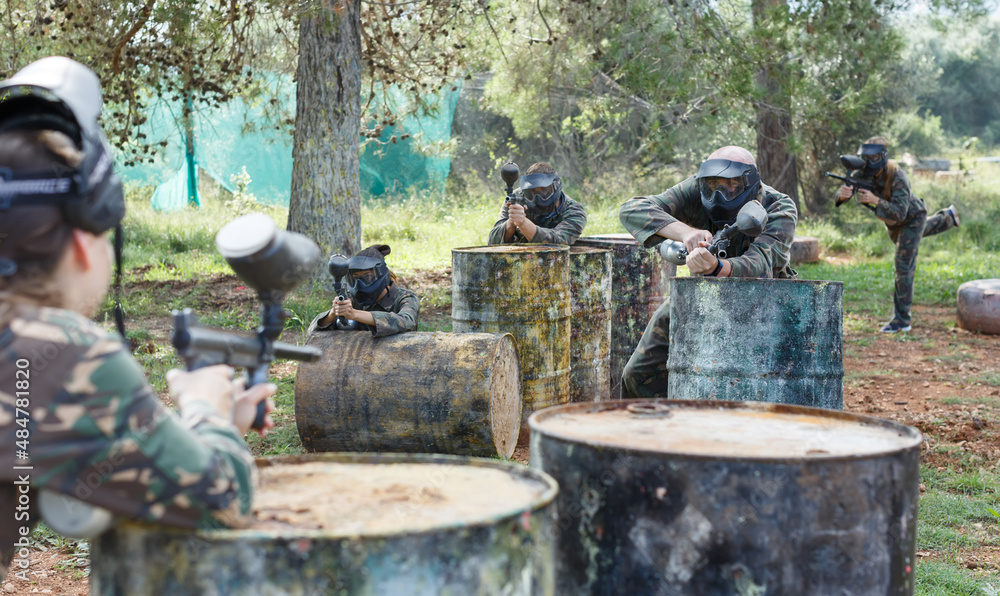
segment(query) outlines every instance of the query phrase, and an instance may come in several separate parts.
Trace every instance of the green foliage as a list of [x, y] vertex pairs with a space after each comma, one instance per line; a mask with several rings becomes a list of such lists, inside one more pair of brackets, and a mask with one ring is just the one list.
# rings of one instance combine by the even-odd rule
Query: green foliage
[[893, 150], [894, 154], [900, 155], [904, 152], [909, 152], [919, 157], [933, 156], [939, 154], [945, 146], [946, 142], [945, 134], [942, 128], [940, 116], [936, 116], [927, 112], [922, 116], [915, 110], [897, 112], [890, 120], [887, 137], [893, 139]]

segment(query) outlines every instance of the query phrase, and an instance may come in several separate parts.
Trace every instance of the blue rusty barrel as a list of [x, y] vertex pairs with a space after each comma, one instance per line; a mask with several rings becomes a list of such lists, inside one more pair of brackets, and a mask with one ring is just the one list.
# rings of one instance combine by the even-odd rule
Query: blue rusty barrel
[[609, 357], [611, 337], [611, 284], [613, 260], [611, 251], [592, 247], [572, 246], [570, 250], [570, 289], [572, 310], [570, 352], [571, 369], [570, 376], [570, 402], [599, 401], [610, 399], [610, 361]]
[[531, 416], [531, 466], [549, 473], [561, 486], [556, 502], [556, 592], [564, 595], [668, 594], [682, 596], [764, 594], [798, 595], [913, 594], [921, 433], [915, 429], [881, 419], [824, 409], [751, 402], [643, 399], [567, 405], [551, 408]]
[[628, 233], [619, 233], [580, 237], [573, 245], [611, 249], [613, 256], [612, 293], [612, 332], [610, 362], [611, 383], [610, 394], [612, 399], [620, 399], [622, 374], [625, 366], [635, 349], [651, 316], [669, 295], [670, 279], [676, 272], [676, 266], [665, 260], [655, 248], [644, 248]]
[[189, 531], [130, 523], [119, 526], [92, 541], [91, 594], [141, 596], [185, 594], [340, 595], [405, 594], [410, 595], [466, 594], [519, 595], [554, 594], [552, 504], [558, 488], [548, 475], [519, 465], [491, 460], [439, 455], [319, 454], [258, 460], [261, 484], [255, 499], [254, 523], [246, 530]]
[[760, 401], [836, 409], [843, 409], [842, 309], [843, 282], [762, 279], [684, 277], [671, 280], [667, 398], [674, 399], [714, 399], [738, 401]]
[[459, 248], [453, 249], [452, 298], [453, 332], [511, 333], [518, 347], [521, 378], [522, 400], [521, 442], [527, 442], [527, 417], [533, 412], [550, 406], [567, 403], [569, 399], [571, 301], [569, 287], [569, 246], [515, 244], [511, 245]]

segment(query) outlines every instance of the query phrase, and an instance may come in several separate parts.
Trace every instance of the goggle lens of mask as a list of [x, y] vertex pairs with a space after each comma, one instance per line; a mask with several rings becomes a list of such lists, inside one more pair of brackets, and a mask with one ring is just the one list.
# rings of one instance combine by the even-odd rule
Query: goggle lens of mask
[[546, 187], [533, 189], [529, 189], [524, 191], [533, 200], [544, 200], [548, 198], [552, 195], [553, 191], [553, 187], [551, 185]]
[[745, 186], [742, 178], [730, 178], [708, 177], [699, 180], [699, 183], [703, 185], [708, 192], [708, 194], [712, 194], [717, 191], [721, 191], [730, 200], [743, 192]]
[[377, 279], [376, 272], [372, 269], [368, 269], [366, 270], [352, 270], [351, 272], [352, 280], [356, 280], [360, 279], [367, 283], [371, 283]]

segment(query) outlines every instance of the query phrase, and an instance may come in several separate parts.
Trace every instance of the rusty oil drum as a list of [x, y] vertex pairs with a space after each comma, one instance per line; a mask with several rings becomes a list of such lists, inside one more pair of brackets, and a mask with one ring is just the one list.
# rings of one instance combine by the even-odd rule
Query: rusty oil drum
[[613, 260], [611, 251], [592, 247], [570, 246], [570, 290], [572, 311], [570, 353], [571, 366], [570, 379], [570, 402], [603, 401], [610, 399], [610, 361], [611, 323], [611, 284]]
[[682, 277], [673, 279], [671, 285], [668, 372], [668, 398], [673, 399], [715, 399], [735, 401], [760, 401], [836, 409], [843, 408], [842, 304], [843, 282], [732, 278]]
[[921, 433], [915, 429], [877, 418], [822, 409], [753, 402], [641, 400], [562, 405], [531, 416], [531, 465], [553, 476], [561, 487], [556, 502], [556, 589], [558, 594], [665, 594], [686, 596], [760, 594], [828, 595], [913, 593]]
[[622, 374], [625, 366], [635, 349], [653, 313], [669, 296], [670, 278], [676, 274], [676, 266], [664, 259], [655, 248], [644, 248], [628, 233], [618, 233], [580, 237], [573, 245], [610, 249], [613, 255], [612, 294], [612, 332], [610, 362], [611, 385], [610, 394], [612, 399], [620, 399]]
[[554, 405], [567, 403], [569, 399], [571, 299], [569, 289], [569, 246], [513, 244], [509, 245], [460, 248], [452, 249], [453, 268], [452, 279], [452, 315], [454, 332], [511, 333], [517, 343], [520, 363], [522, 396], [522, 441], [526, 438], [528, 416], [533, 412]]
[[324, 454], [258, 459], [262, 487], [255, 498], [255, 519], [250, 529], [196, 531], [126, 523], [92, 540], [90, 594], [141, 596], [189, 594], [340, 595], [400, 594], [415, 595], [553, 595], [554, 587], [551, 507], [558, 488], [548, 475], [522, 466], [493, 460], [440, 455]]
[[295, 381], [295, 419], [303, 446], [307, 451], [344, 452], [443, 453], [457, 455], [509, 458], [513, 454], [521, 426], [521, 387], [516, 344], [511, 334], [412, 332], [377, 338], [366, 332], [336, 331], [315, 331], [307, 340], [307, 344], [323, 351], [320, 361], [299, 366]]

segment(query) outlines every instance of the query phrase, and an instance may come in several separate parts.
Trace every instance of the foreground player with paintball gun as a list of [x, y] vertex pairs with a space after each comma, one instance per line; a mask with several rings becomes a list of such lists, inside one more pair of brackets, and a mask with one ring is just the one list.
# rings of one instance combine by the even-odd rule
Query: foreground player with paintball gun
[[888, 159], [887, 142], [884, 137], [871, 137], [858, 148], [859, 157], [841, 156], [845, 167], [853, 168], [847, 179], [827, 173], [827, 175], [847, 182], [837, 190], [836, 206], [840, 206], [856, 194], [860, 203], [864, 205], [885, 224], [889, 237], [896, 247], [895, 257], [894, 310], [893, 318], [880, 329], [887, 333], [907, 332], [911, 330], [911, 307], [918, 249], [921, 238], [943, 232], [960, 224], [954, 204], [928, 217], [924, 201], [912, 194], [906, 173], [895, 161]]
[[112, 154], [98, 122], [102, 107], [99, 79], [90, 69], [68, 58], [48, 57], [31, 64], [0, 85], [0, 265], [0, 423], [0, 435], [7, 445], [0, 457], [0, 580], [11, 564], [11, 576], [27, 579], [27, 546], [31, 530], [43, 517], [55, 530], [85, 537], [103, 530], [114, 516], [187, 528], [239, 527], [249, 523], [256, 476], [254, 461], [244, 439], [259, 403], [266, 403], [277, 387], [263, 383], [244, 391], [228, 366], [215, 366], [191, 372], [173, 369], [166, 378], [178, 414], [166, 408], [121, 339], [91, 321], [107, 291], [114, 253], [106, 234], [123, 220], [125, 205], [121, 182], [114, 171]]
[[[618, 213], [622, 224], [643, 246], [651, 247], [668, 240], [677, 242], [663, 252], [673, 256], [675, 263], [682, 258], [692, 274], [713, 277], [795, 278], [796, 273], [789, 266], [789, 253], [797, 221], [797, 210], [789, 197], [762, 183], [752, 154], [744, 148], [729, 146], [715, 151], [701, 165], [697, 174], [658, 195], [646, 197], [634, 197], [623, 204]], [[623, 397], [666, 397], [669, 317], [669, 305], [666, 301], [652, 316], [637, 347], [623, 373]]]
[[570, 245], [580, 236], [587, 221], [586, 213], [582, 205], [568, 197], [563, 191], [561, 179], [550, 164], [543, 162], [534, 163], [521, 178], [520, 188], [513, 192], [513, 185], [517, 180], [519, 169], [512, 161], [501, 167], [501, 176], [506, 185], [507, 195], [496, 222], [489, 235], [488, 244], [495, 245], [510, 243], [561, 244]]

